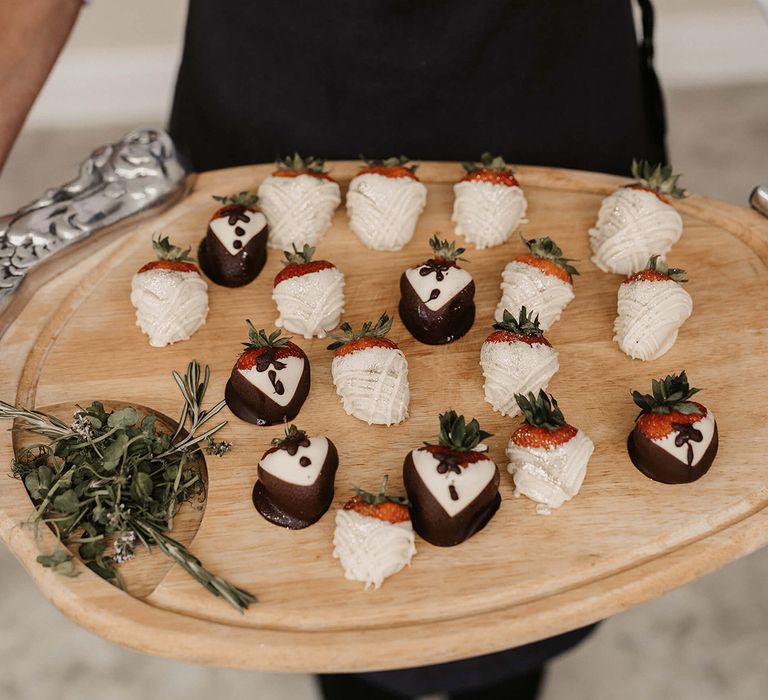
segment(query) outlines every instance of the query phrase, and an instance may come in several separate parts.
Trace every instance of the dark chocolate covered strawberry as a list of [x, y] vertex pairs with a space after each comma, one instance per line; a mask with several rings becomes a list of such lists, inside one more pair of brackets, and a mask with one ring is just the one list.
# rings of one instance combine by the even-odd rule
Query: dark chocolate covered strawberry
[[501, 500], [498, 491], [500, 478], [498, 469], [487, 453], [487, 447], [481, 442], [491, 435], [481, 429], [476, 419], [466, 422], [464, 417], [451, 410], [439, 416], [440, 428], [438, 445], [428, 443], [409, 452], [404, 461], [403, 470], [404, 483], [411, 505], [411, 514], [416, 532], [427, 541], [438, 546], [451, 546], [459, 544], [481, 530], [490, 520], [498, 509]]
[[457, 264], [464, 249], [455, 247], [455, 243], [441, 240], [436, 236], [429, 241], [434, 256], [423, 263], [404, 272], [400, 280], [401, 299], [399, 306], [400, 317], [409, 332], [419, 341], [430, 345], [450, 343], [463, 336], [471, 328], [475, 315], [474, 293], [475, 285], [471, 275]]
[[227, 197], [213, 196], [214, 200], [222, 204], [214, 213], [209, 222], [206, 234], [200, 245], [198, 253], [201, 267], [207, 276], [217, 284], [229, 287], [238, 287], [247, 284], [257, 277], [266, 262], [266, 248], [268, 232], [267, 222], [264, 215], [257, 207], [257, 198], [246, 191]]
[[276, 325], [289, 331], [302, 334], [306, 338], [325, 337], [328, 331], [338, 326], [344, 307], [344, 275], [334, 264], [326, 260], [313, 260], [315, 248], [305, 245], [301, 251], [294, 246], [292, 251], [285, 251], [284, 267], [276, 276], [274, 281], [273, 298], [278, 308], [279, 314]]
[[272, 523], [292, 529], [301, 529], [317, 521], [328, 509], [333, 498], [335, 476], [338, 465], [338, 452], [332, 441], [324, 436], [309, 437], [306, 432], [292, 424], [285, 427], [285, 436], [273, 439], [272, 446], [264, 454], [258, 464], [258, 478], [253, 491], [253, 503], [262, 516]]
[[299, 346], [291, 342], [290, 337], [281, 337], [281, 330], [276, 330], [268, 336], [264, 330], [256, 330], [248, 320], [249, 341], [243, 344], [246, 348], [236, 362], [226, 387], [225, 396], [226, 402], [231, 411], [241, 419], [259, 425], [270, 425], [290, 420], [296, 416], [308, 395], [310, 387], [310, 367], [308, 358]]
[[704, 475], [710, 467], [716, 455], [718, 447], [718, 430], [713, 414], [703, 405], [690, 399], [700, 390], [689, 386], [687, 376], [684, 370], [678, 375], [669, 375], [662, 380], [652, 380], [652, 394], [642, 394], [636, 390], [632, 392], [633, 402], [642, 409], [628, 438], [628, 452], [633, 463], [642, 473], [650, 478], [664, 483], [677, 484], [692, 482]]

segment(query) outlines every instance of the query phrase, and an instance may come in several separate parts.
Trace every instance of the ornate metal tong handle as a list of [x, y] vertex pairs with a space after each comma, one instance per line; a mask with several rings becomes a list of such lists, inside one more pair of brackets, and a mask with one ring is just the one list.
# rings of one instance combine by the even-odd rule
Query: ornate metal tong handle
[[62, 186], [47, 190], [43, 196], [20, 209], [16, 213], [0, 217], [0, 313], [32, 268], [55, 254], [63, 248], [139, 213], [173, 202], [185, 187], [189, 170], [182, 162], [169, 135], [161, 129], [141, 129], [129, 133], [119, 142], [98, 148], [81, 164], [78, 177]]

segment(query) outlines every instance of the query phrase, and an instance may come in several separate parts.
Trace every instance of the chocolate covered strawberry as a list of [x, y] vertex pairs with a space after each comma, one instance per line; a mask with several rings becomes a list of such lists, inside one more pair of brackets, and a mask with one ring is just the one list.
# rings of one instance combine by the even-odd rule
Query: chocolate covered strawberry
[[485, 379], [485, 399], [494, 409], [503, 415], [516, 416], [520, 410], [514, 395], [520, 393], [536, 392], [547, 387], [549, 381], [559, 368], [558, 355], [544, 336], [537, 316], [531, 315], [523, 305], [517, 318], [506, 309], [503, 314], [503, 320], [493, 325], [494, 331], [484, 342], [481, 348], [480, 362]]
[[671, 268], [657, 255], [652, 255], [646, 268], [628, 277], [619, 287], [618, 294], [617, 317], [614, 324], [614, 339], [622, 350], [633, 359], [652, 360], [661, 357], [673, 346], [677, 338], [679, 329], [692, 313], [692, 299], [682, 285], [687, 281], [686, 270]]
[[279, 329], [268, 335], [264, 330], [256, 330], [248, 320], [249, 340], [244, 344], [245, 350], [239, 357], [233, 368], [225, 390], [226, 402], [231, 411], [241, 419], [259, 425], [270, 425], [290, 420], [296, 416], [307, 397], [310, 389], [310, 366], [308, 358], [300, 347], [292, 342], [289, 337], [282, 337]]
[[293, 155], [276, 161], [277, 170], [263, 180], [258, 190], [259, 202], [269, 224], [268, 246], [284, 250], [294, 246], [301, 248], [306, 245], [312, 246], [320, 241], [330, 226], [333, 215], [341, 201], [340, 188], [324, 169], [324, 160], [312, 157], [302, 158], [297, 152]]
[[427, 191], [416, 175], [416, 165], [408, 165], [409, 159], [403, 156], [379, 160], [365, 160], [366, 166], [350, 181], [346, 204], [350, 222], [350, 227], [365, 245], [374, 250], [398, 250], [411, 240], [418, 218], [425, 206]]
[[652, 380], [652, 394], [642, 394], [638, 391], [632, 391], [633, 402], [641, 409], [627, 443], [629, 455], [636, 468], [651, 479], [668, 484], [680, 484], [695, 481], [708, 471], [716, 455], [718, 447], [718, 430], [713, 414], [703, 405], [690, 399], [701, 390], [689, 386], [686, 372], [682, 371], [679, 375], [668, 375], [662, 380]]
[[356, 495], [336, 512], [336, 525], [333, 541], [333, 557], [339, 559], [348, 580], [365, 582], [366, 588], [379, 588], [384, 580], [407, 566], [416, 552], [414, 531], [411, 522], [407, 498], [386, 496], [387, 480], [385, 476], [379, 493], [375, 495], [356, 488]]
[[306, 338], [325, 337], [328, 331], [337, 326], [344, 308], [344, 274], [332, 263], [325, 260], [312, 260], [316, 248], [305, 244], [300, 252], [294, 245], [292, 251], [284, 251], [284, 267], [275, 277], [272, 296], [280, 313], [275, 326], [286, 328], [289, 332], [299, 333]]
[[429, 241], [434, 257], [417, 266], [410, 268], [403, 273], [400, 280], [401, 299], [399, 305], [400, 318], [411, 334], [423, 344], [443, 344], [452, 342], [463, 336], [472, 326], [475, 316], [475, 306], [474, 301], [475, 285], [471, 275], [457, 264], [464, 249], [455, 247], [455, 243], [441, 240], [436, 236]]
[[409, 392], [407, 360], [397, 344], [386, 337], [391, 328], [392, 321], [385, 312], [376, 323], [365, 322], [359, 332], [354, 332], [349, 323], [343, 323], [340, 328], [344, 335], [330, 334], [334, 341], [327, 348], [335, 351], [332, 366], [333, 380], [346, 412], [370, 424], [390, 425], [402, 422], [408, 415]]
[[315, 523], [329, 508], [334, 494], [334, 484], [338, 463], [338, 452], [333, 442], [325, 436], [310, 436], [292, 424], [286, 425], [284, 436], [272, 440], [272, 445], [264, 454], [258, 464], [258, 478], [253, 491], [253, 503], [263, 517], [274, 524], [292, 529], [300, 529]]
[[202, 278], [193, 258], [189, 257], [190, 249], [183, 250], [172, 244], [166, 236], [153, 238], [153, 247], [158, 258], [142, 266], [132, 278], [131, 301], [136, 310], [136, 323], [149, 338], [150, 346], [160, 347], [187, 339], [205, 323], [208, 311], [207, 284]]
[[541, 390], [537, 393], [517, 394], [515, 399], [524, 416], [524, 422], [511, 436], [506, 451], [509, 462], [507, 469], [513, 477], [517, 493], [524, 495], [537, 503], [537, 512], [545, 514], [569, 500], [579, 492], [585, 476], [588, 462], [594, 450], [594, 444], [584, 432], [568, 424], [554, 397]]
[[491, 435], [481, 429], [475, 418], [468, 422], [454, 411], [450, 411], [440, 415], [438, 444], [427, 443], [409, 452], [404, 461], [403, 480], [411, 505], [411, 513], [416, 532], [427, 541], [438, 546], [454, 546], [476, 534], [488, 523], [498, 509], [501, 500], [498, 490], [500, 478], [498, 469], [487, 453], [487, 447], [481, 442]]
[[651, 165], [646, 161], [632, 161], [632, 172], [637, 181], [620, 188], [603, 200], [595, 226], [588, 231], [593, 253], [592, 261], [603, 271], [629, 275], [639, 271], [652, 254], [665, 255], [682, 235], [683, 223], [679, 214], [669, 200], [684, 198], [687, 192], [676, 184], [680, 176], [673, 174], [671, 166]]
[[247, 284], [257, 277], [264, 265], [267, 257], [266, 247], [268, 232], [267, 221], [264, 215], [257, 207], [257, 197], [246, 192], [228, 196], [214, 196], [213, 199], [222, 205], [211, 216], [205, 237], [201, 242], [198, 252], [201, 266], [206, 275], [217, 284], [229, 287], [237, 287]]
[[574, 297], [573, 288], [573, 275], [579, 274], [576, 268], [570, 264], [574, 259], [564, 257], [561, 248], [548, 237], [527, 240], [521, 237], [529, 252], [518, 256], [507, 264], [502, 274], [501, 299], [497, 307], [495, 317], [497, 321], [502, 321], [505, 309], [516, 315], [523, 306], [538, 315], [541, 328], [545, 333], [560, 317], [561, 313]]
[[480, 164], [464, 163], [466, 174], [461, 181], [454, 185], [455, 198], [452, 219], [455, 225], [456, 234], [463, 236], [478, 249], [482, 249], [500, 245], [508, 240], [519, 223], [524, 222], [527, 208], [527, 201], [512, 170], [499, 155], [495, 157], [486, 152], [481, 157]]

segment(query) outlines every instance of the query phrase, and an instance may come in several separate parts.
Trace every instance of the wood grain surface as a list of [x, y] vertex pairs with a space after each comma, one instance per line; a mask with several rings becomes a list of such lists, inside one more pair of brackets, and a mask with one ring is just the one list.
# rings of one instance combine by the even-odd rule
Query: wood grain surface
[[[536, 515], [534, 503], [514, 496], [503, 450], [519, 420], [500, 417], [483, 400], [479, 347], [489, 333], [503, 266], [524, 249], [517, 236], [499, 248], [465, 253], [477, 287], [477, 321], [467, 336], [450, 346], [432, 347], [413, 341], [397, 317], [391, 334], [409, 360], [411, 391], [410, 419], [396, 427], [368, 426], [345, 414], [332, 384], [327, 340], [298, 340], [312, 365], [312, 392], [295, 422], [312, 434], [327, 434], [337, 444], [341, 457], [333, 509], [315, 525], [299, 532], [280, 529], [262, 519], [249, 501], [258, 459], [282, 428], [258, 428], [233, 417], [221, 435], [235, 444], [232, 452], [221, 459], [208, 458], [209, 490], [202, 518], [185, 516], [192, 550], [211, 570], [258, 595], [259, 601], [242, 616], [206, 592], [179, 568], [136, 562], [124, 570], [131, 594], [123, 593], [85, 569], [76, 580], [58, 577], [34, 563], [38, 546], [53, 547], [48, 533], [38, 544], [23, 523], [33, 510], [21, 483], [0, 478], [0, 534], [46, 594], [71, 619], [105, 637], [151, 653], [242, 668], [290, 671], [345, 671], [419, 665], [500, 650], [586, 624], [666, 592], [768, 542], [768, 485], [763, 471], [768, 442], [768, 381], [762, 368], [768, 353], [768, 308], [764, 284], [768, 254], [768, 224], [753, 212], [695, 196], [676, 204], [686, 223], [683, 237], [669, 256], [670, 264], [688, 269], [694, 310], [672, 351], [648, 364], [627, 358], [611, 340], [619, 277], [600, 272], [589, 260], [588, 235], [603, 197], [624, 180], [607, 175], [520, 166], [517, 174], [530, 202], [525, 237], [552, 236], [577, 264], [576, 297], [547, 335], [560, 354], [560, 370], [549, 385], [571, 423], [583, 429], [597, 445], [580, 495], [549, 516]], [[150, 239], [158, 231], [169, 235], [176, 244], [197, 246], [215, 204], [209, 196], [256, 188], [272, 167], [262, 165], [202, 174], [188, 199], [50, 279], [25, 306], [0, 341], [0, 396], [20, 404], [60, 410], [94, 399], [138, 403], [175, 417], [181, 404], [171, 373], [193, 358], [212, 366], [211, 401], [218, 400], [246, 333], [245, 318], [270, 330], [277, 315], [271, 296], [272, 279], [281, 266], [279, 253], [272, 250], [265, 270], [253, 284], [235, 290], [209, 285], [209, 321], [191, 340], [162, 349], [151, 348], [135, 324], [129, 297], [131, 276], [152, 255]], [[347, 499], [354, 484], [373, 490], [388, 472], [393, 492], [401, 491], [401, 465], [407, 451], [436, 436], [438, 413], [452, 407], [494, 434], [487, 443], [502, 472], [502, 507], [485, 530], [457, 548], [436, 548], [419, 539], [413, 564], [374, 592], [346, 579], [332, 553], [333, 510]], [[721, 427], [720, 452], [709, 474], [691, 485], [667, 486], [645, 479], [630, 463], [624, 444], [636, 413], [629, 389], [648, 389], [651, 379], [685, 368]], [[386, 311], [396, 315], [399, 273], [429, 257], [428, 238], [436, 233], [451, 239], [452, 184], [462, 175], [459, 164], [424, 163], [419, 172], [430, 192], [413, 241], [398, 253], [371, 252], [351, 232], [342, 206], [316, 255], [334, 261], [346, 276], [346, 319], [355, 326]], [[357, 164], [330, 163], [332, 174], [345, 186]], [[13, 447], [10, 434], [0, 434], [0, 464], [9, 465]]]

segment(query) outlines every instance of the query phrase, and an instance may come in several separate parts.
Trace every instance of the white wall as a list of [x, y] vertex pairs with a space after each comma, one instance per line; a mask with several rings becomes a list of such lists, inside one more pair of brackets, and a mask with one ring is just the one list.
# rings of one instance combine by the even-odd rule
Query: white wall
[[[28, 128], [39, 126], [94, 126], [113, 123], [164, 123], [169, 112], [171, 93], [179, 58], [187, 0], [97, 0], [83, 10], [74, 34], [29, 117]], [[755, 0], [657, 0], [658, 30], [658, 67], [663, 82], [667, 87], [745, 82], [768, 82], [768, 27]]]

